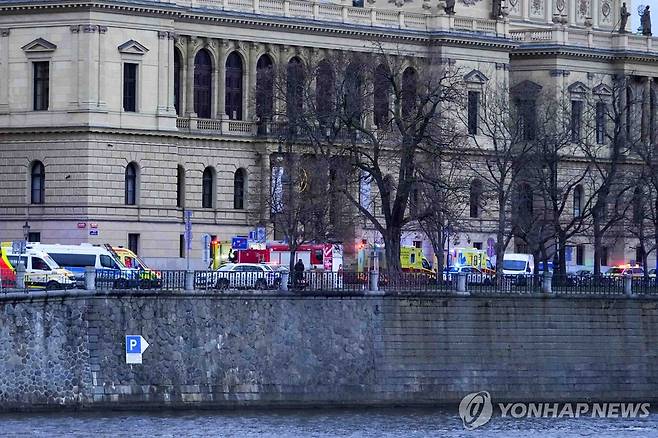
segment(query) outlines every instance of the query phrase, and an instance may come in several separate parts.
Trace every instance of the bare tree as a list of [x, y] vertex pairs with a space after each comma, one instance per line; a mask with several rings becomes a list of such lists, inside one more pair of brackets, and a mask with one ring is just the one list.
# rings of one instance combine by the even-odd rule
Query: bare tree
[[[287, 81], [275, 95], [280, 110], [285, 110], [280, 117], [292, 141], [303, 144], [315, 154], [330, 155], [350, 169], [340, 173], [348, 178], [340, 191], [346, 201], [380, 233], [385, 242], [387, 267], [392, 270], [400, 270], [400, 241], [403, 229], [418, 217], [412, 217], [409, 210], [412, 193], [420, 182], [419, 163], [432, 162], [442, 149], [456, 143], [461, 135], [455, 119], [448, 116], [460, 103], [462, 94], [461, 77], [455, 69], [434, 59], [415, 59], [411, 61], [400, 52], [386, 50], [381, 46], [377, 46], [374, 54], [334, 54], [321, 59], [311, 59], [302, 67], [287, 68]], [[378, 209], [363, 205], [355, 189], [365, 178], [373, 187]], [[302, 80], [299, 87], [291, 86], [291, 73], [295, 68], [300, 68]]]
[[491, 204], [496, 215], [495, 221], [496, 225], [496, 260], [500, 267], [507, 247], [514, 236], [515, 229], [512, 216], [514, 195], [518, 192], [521, 177], [533, 146], [536, 120], [536, 95], [527, 95], [528, 99], [515, 99], [510, 102], [508, 85], [500, 83], [487, 86], [483, 94], [483, 109], [478, 113], [479, 131], [471, 135], [473, 151], [466, 160], [471, 171], [482, 180], [486, 196], [492, 200]]

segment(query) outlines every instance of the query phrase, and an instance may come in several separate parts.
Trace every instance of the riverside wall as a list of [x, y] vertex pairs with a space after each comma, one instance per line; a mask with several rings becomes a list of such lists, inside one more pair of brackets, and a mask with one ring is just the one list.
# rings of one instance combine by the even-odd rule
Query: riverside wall
[[[69, 408], [119, 408], [282, 406], [414, 405], [456, 403], [468, 392], [488, 390], [496, 401], [650, 401], [658, 399], [658, 301], [639, 299], [516, 297], [349, 296], [343, 297], [277, 295], [180, 293], [165, 295], [130, 292], [104, 296], [85, 294], [77, 296], [0, 299], [0, 411]], [[126, 365], [124, 335], [141, 334], [150, 344], [140, 365]]]

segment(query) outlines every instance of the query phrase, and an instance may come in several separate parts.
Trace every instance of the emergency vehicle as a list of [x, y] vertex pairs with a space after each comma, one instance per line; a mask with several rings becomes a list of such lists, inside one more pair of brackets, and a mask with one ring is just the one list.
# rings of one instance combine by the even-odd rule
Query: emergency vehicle
[[40, 250], [27, 247], [23, 253], [14, 253], [11, 242], [3, 242], [0, 246], [1, 257], [0, 272], [0, 281], [3, 287], [15, 287], [16, 281], [16, 275], [15, 271], [18, 263], [22, 263], [25, 268], [25, 286], [29, 288], [43, 288], [50, 289], [73, 288], [76, 283], [74, 274], [70, 271], [62, 268], [45, 252]]
[[111, 246], [106, 243], [106, 247], [127, 269], [136, 269], [139, 273], [140, 283], [140, 287], [152, 287], [156, 288], [161, 286], [161, 273], [148, 267], [142, 259], [129, 249], [121, 246]]

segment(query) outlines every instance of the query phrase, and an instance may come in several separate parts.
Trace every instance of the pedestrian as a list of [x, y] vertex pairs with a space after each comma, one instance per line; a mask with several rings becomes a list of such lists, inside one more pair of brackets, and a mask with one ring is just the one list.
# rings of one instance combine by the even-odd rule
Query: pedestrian
[[297, 262], [294, 266], [294, 278], [295, 276], [294, 282], [295, 286], [300, 286], [300, 285], [302, 281], [305, 268], [303, 261], [299, 258]]

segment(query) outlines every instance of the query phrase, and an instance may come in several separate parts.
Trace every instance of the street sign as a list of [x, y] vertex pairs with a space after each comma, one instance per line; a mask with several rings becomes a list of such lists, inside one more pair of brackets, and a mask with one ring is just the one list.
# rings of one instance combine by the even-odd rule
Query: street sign
[[15, 254], [22, 254], [25, 252], [26, 248], [26, 242], [25, 240], [21, 240], [19, 241], [12, 241], [12, 252]]
[[255, 240], [260, 243], [262, 243], [266, 241], [266, 228], [264, 227], [257, 227], [256, 231], [257, 237]]
[[210, 254], [211, 236], [208, 234], [203, 234], [202, 237], [202, 257], [203, 263], [207, 266], [210, 262]]
[[185, 210], [184, 215], [184, 221], [185, 229], [184, 236], [186, 244], [186, 250], [191, 252], [192, 246], [192, 220], [191, 222], [192, 214], [192, 210]]
[[125, 338], [126, 360], [126, 364], [142, 364], [142, 355], [147, 348], [149, 347], [149, 343], [140, 335], [126, 335]]
[[89, 229], [89, 235], [92, 236], [98, 236], [99, 234], [99, 230], [95, 229], [91, 229], [90, 231]]
[[245, 237], [236, 237], [232, 238], [232, 249], [237, 250], [244, 250], [248, 249], [248, 239]]
[[86, 222], [78, 222], [77, 224], [77, 228], [82, 229], [86, 228], [87, 224]]

